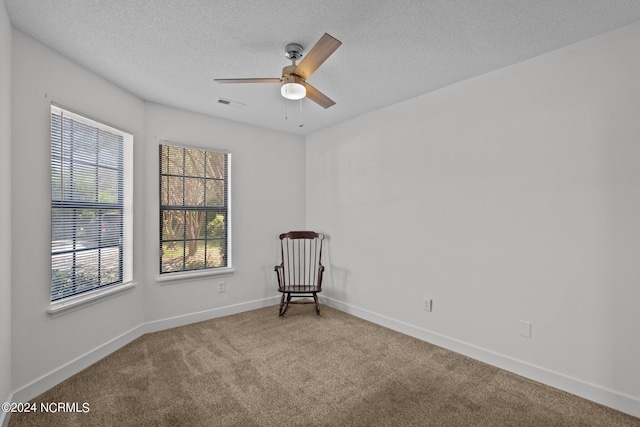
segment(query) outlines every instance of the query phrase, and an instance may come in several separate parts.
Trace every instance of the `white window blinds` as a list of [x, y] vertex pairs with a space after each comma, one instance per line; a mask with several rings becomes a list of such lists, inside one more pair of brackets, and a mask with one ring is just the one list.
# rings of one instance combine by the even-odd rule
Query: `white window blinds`
[[132, 204], [133, 198], [132, 189], [133, 135], [52, 105], [51, 112], [51, 302], [57, 301], [99, 289], [132, 281]]

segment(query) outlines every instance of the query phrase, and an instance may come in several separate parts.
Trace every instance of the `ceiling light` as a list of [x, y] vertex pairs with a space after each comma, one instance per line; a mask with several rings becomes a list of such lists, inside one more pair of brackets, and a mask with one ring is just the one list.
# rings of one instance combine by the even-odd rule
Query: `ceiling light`
[[304, 98], [306, 95], [306, 87], [302, 84], [303, 80], [299, 77], [294, 75], [283, 77], [283, 83], [281, 88], [281, 92], [282, 96], [288, 99], [293, 100], [298, 100]]

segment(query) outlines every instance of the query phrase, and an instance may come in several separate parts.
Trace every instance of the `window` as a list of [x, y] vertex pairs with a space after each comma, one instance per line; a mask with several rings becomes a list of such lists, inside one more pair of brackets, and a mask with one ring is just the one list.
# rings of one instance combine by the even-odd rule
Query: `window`
[[216, 151], [161, 144], [159, 156], [160, 162], [160, 274], [199, 270], [219, 270], [231, 267], [230, 246], [230, 153], [226, 151]]
[[132, 281], [132, 173], [133, 139], [132, 135], [63, 109], [52, 104], [51, 112], [51, 302], [59, 302], [74, 296]]

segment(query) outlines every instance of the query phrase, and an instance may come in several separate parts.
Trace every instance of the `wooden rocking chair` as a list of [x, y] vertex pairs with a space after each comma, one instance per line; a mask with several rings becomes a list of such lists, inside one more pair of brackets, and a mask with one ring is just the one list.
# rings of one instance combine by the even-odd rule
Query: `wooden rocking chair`
[[[289, 304], [316, 304], [316, 314], [320, 317], [320, 308], [317, 294], [321, 292], [324, 267], [321, 260], [324, 235], [311, 231], [292, 231], [280, 235], [281, 245], [281, 255], [282, 263], [274, 267], [278, 282], [278, 291], [282, 293], [279, 313], [280, 317], [287, 311]], [[313, 301], [306, 299], [292, 301], [292, 297], [299, 298], [307, 298], [312, 297]]]

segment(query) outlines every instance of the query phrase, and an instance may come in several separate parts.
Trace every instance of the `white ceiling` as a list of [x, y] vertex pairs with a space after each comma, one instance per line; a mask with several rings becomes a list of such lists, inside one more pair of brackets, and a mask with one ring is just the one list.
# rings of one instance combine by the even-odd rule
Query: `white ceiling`
[[[282, 131], [304, 135], [367, 112], [444, 87], [453, 83], [504, 67], [636, 21], [640, 20], [640, 0], [298, 0], [294, 1], [220, 0], [4, 0], [13, 26], [98, 74], [146, 100]], [[213, 78], [280, 77], [282, 67], [291, 63], [284, 57], [284, 45], [298, 42], [308, 51], [325, 31], [344, 43], [309, 79], [309, 83], [334, 100], [336, 105], [326, 110], [308, 100], [302, 102], [302, 121], [305, 127], [299, 127], [299, 101], [284, 101], [278, 84], [216, 84]], [[246, 104], [243, 108], [225, 106], [217, 102], [220, 97]]]

